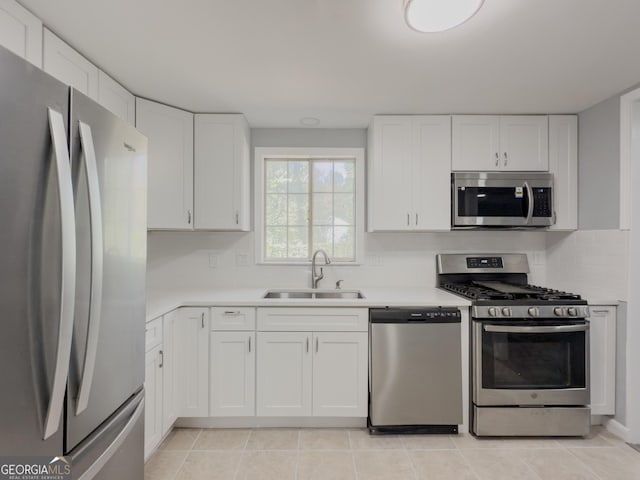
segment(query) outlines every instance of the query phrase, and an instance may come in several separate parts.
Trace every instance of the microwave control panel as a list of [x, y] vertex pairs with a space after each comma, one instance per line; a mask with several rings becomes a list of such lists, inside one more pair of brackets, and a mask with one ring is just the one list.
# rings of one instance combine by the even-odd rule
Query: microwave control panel
[[551, 199], [551, 188], [533, 188], [534, 205], [533, 216], [536, 217], [551, 217], [553, 214], [551, 207], [552, 204]]

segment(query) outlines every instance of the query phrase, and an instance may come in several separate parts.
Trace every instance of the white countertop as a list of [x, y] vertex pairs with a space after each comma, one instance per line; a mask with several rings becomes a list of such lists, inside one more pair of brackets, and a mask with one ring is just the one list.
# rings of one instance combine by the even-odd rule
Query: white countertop
[[182, 292], [155, 292], [148, 294], [146, 316], [147, 321], [154, 319], [176, 308], [185, 306], [204, 307], [214, 306], [299, 307], [361, 307], [365, 308], [376, 307], [428, 307], [432, 306], [455, 307], [467, 307], [471, 305], [470, 301], [458, 296], [436, 288], [419, 287], [401, 288], [366, 288], [360, 289], [365, 298], [359, 299], [304, 299], [274, 298], [266, 299], [262, 298], [268, 288], [222, 289]]

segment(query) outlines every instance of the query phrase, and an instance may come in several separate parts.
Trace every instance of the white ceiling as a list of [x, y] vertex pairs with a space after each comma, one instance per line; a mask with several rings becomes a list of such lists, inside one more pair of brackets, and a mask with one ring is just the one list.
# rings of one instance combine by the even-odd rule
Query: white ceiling
[[640, 82], [640, 0], [487, 0], [476, 16], [458, 28], [439, 34], [417, 34], [403, 23], [402, 0], [55, 0], [19, 0], [51, 29], [136, 94], [196, 112], [244, 112], [252, 127], [300, 127], [301, 117], [317, 117], [324, 128], [364, 127], [375, 113], [576, 113]]

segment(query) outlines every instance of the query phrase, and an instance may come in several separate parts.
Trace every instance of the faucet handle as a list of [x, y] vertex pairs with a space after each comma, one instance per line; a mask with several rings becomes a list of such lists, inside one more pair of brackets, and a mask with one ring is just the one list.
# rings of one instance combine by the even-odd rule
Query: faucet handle
[[335, 288], [337, 289], [341, 289], [341, 283], [344, 281], [341, 279], [337, 281], [336, 282]]

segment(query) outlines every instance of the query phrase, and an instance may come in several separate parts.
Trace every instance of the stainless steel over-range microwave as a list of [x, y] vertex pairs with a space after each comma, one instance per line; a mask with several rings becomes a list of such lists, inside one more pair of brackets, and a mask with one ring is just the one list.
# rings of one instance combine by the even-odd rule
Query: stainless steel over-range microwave
[[549, 173], [529, 172], [457, 172], [452, 174], [452, 228], [509, 227], [521, 228], [550, 226], [555, 224], [553, 175]]

